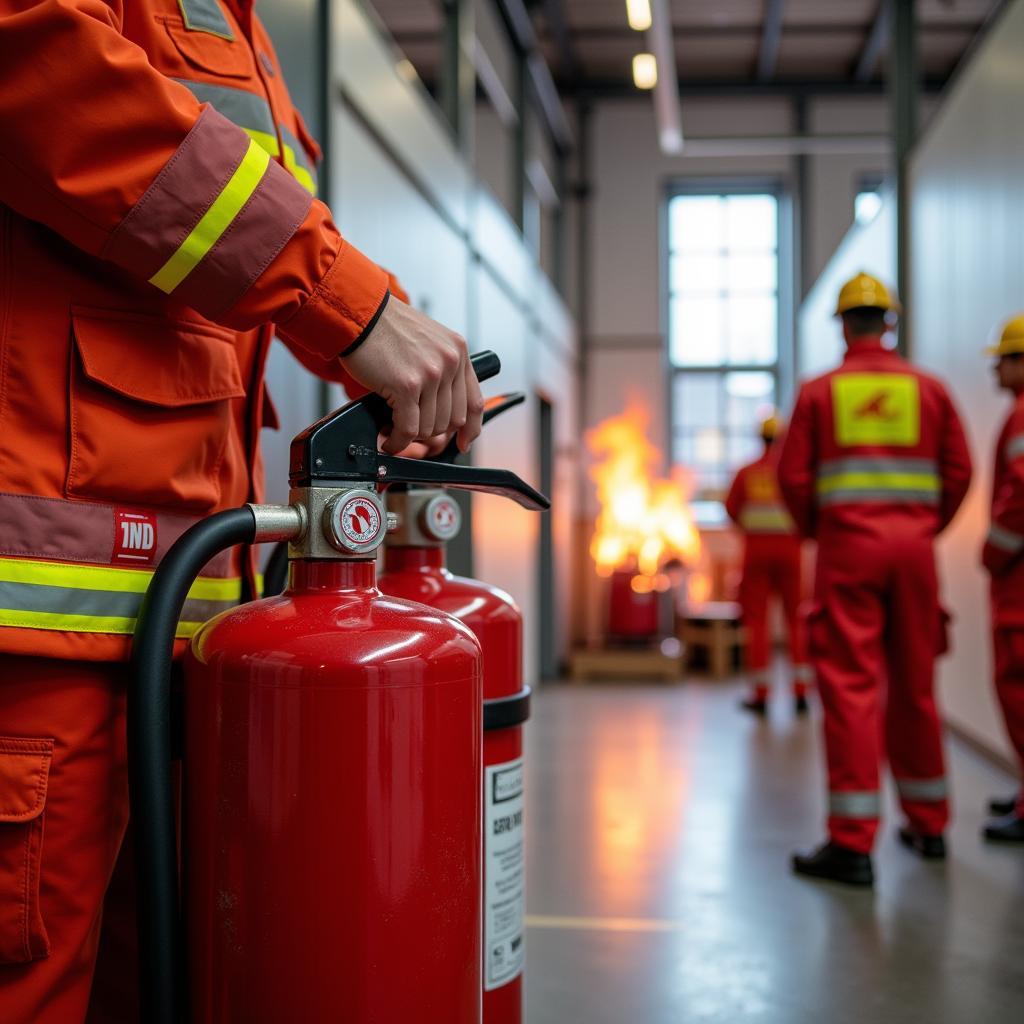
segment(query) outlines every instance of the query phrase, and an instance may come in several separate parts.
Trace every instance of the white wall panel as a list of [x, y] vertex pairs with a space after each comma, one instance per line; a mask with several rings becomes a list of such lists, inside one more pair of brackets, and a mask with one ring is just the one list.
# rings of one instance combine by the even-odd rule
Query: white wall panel
[[968, 421], [977, 473], [968, 502], [942, 547], [946, 597], [955, 618], [953, 653], [942, 663], [941, 678], [946, 711], [952, 720], [991, 748], [1010, 754], [991, 687], [986, 580], [976, 561], [987, 523], [992, 448], [1009, 401], [996, 395], [988, 362], [980, 353], [999, 321], [1024, 308], [1024, 135], [1019, 129], [1024, 98], [1024, 2], [1012, 3], [956, 83], [951, 95], [934, 118], [912, 161], [911, 342], [918, 361], [944, 375]]

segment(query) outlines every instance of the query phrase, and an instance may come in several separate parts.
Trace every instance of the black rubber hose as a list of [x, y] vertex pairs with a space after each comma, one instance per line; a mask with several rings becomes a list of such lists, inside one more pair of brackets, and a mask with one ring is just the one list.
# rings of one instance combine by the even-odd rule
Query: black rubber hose
[[214, 556], [235, 545], [255, 541], [256, 525], [252, 510], [248, 506], [218, 513], [194, 525], [175, 542], [157, 568], [140, 609], [132, 650], [132, 683], [128, 689], [127, 726], [130, 806], [135, 845], [141, 1019], [149, 1024], [180, 1024], [184, 1014], [186, 987], [178, 878], [177, 848], [172, 780], [171, 679], [174, 638], [188, 592], [203, 568]]
[[282, 593], [287, 585], [288, 569], [288, 542], [282, 541], [275, 545], [269, 558], [265, 569], [264, 576], [263, 597], [269, 597], [277, 596]]

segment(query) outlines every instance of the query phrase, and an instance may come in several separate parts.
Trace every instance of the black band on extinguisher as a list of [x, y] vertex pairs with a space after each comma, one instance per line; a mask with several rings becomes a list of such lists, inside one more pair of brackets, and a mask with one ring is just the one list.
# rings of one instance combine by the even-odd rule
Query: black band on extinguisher
[[526, 686], [516, 694], [505, 697], [491, 699], [483, 701], [483, 727], [486, 731], [508, 728], [520, 725], [528, 720], [530, 713], [531, 690], [530, 686]]

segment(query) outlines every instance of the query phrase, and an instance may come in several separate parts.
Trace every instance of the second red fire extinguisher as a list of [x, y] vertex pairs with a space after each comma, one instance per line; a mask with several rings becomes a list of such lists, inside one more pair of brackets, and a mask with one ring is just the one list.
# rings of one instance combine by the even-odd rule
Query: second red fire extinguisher
[[[375, 587], [375, 552], [389, 524], [380, 489], [395, 483], [478, 489], [510, 497], [529, 508], [546, 508], [547, 500], [509, 472], [402, 459], [378, 452], [375, 441], [390, 419], [385, 403], [371, 395], [319, 421], [292, 442], [290, 503], [286, 506], [249, 505], [212, 516], [182, 535], [156, 571], [140, 617], [134, 652], [135, 682], [129, 693], [129, 764], [139, 892], [142, 1019], [153, 1024], [275, 1024], [292, 1020], [342, 1020], [355, 1024], [406, 1024], [410, 1021], [479, 1024], [481, 1016], [480, 644], [462, 623], [438, 610], [383, 594]], [[181, 901], [171, 769], [171, 663], [176, 625], [193, 580], [211, 557], [234, 544], [289, 540], [289, 587], [284, 594], [219, 615], [195, 634], [185, 661], [184, 804], [180, 872], [186, 893]], [[480, 378], [497, 373], [497, 358], [488, 353], [473, 359]]]
[[[456, 617], [470, 628], [480, 642], [483, 655], [483, 807], [484, 853], [483, 914], [483, 1024], [522, 1024], [523, 990], [525, 889], [523, 724], [529, 716], [530, 690], [522, 678], [522, 617], [511, 595], [486, 583], [452, 574], [446, 567], [446, 547], [461, 531], [461, 510], [451, 495], [439, 488], [405, 486], [389, 490], [387, 506], [398, 522], [385, 541], [385, 570], [379, 585], [385, 593], [425, 604]], [[517, 394], [492, 399], [485, 410], [484, 422], [524, 401], [525, 395]], [[454, 458], [454, 448], [439, 459]]]

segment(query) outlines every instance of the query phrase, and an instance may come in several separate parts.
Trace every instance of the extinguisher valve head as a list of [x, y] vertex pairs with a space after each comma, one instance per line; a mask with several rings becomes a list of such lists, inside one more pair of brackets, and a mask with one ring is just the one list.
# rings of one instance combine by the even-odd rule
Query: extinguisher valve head
[[454, 498], [443, 489], [408, 487], [388, 491], [387, 498], [390, 513], [397, 518], [397, 528], [389, 534], [386, 543], [393, 547], [441, 547], [459, 535], [462, 523], [462, 512]]
[[342, 553], [353, 555], [365, 555], [375, 551], [382, 541], [387, 529], [387, 514], [382, 501], [375, 492], [365, 489], [346, 489], [338, 492], [328, 500], [323, 509], [322, 519], [324, 534], [331, 545]]

